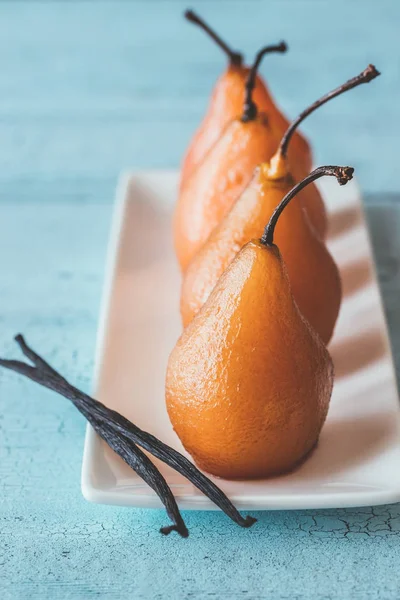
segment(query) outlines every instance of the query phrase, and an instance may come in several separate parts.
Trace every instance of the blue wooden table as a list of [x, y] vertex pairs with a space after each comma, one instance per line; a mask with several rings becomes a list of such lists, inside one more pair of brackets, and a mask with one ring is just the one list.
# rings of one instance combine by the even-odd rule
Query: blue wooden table
[[[180, 19], [186, 3], [170, 0], [163, 2], [0, 2], [0, 355], [16, 355], [12, 336], [19, 330], [65, 374], [85, 390], [90, 388], [99, 302], [114, 189], [119, 170], [129, 167], [175, 167], [204, 108], [211, 85], [224, 63], [221, 55], [203, 36]], [[166, 522], [163, 512], [88, 505], [80, 494], [80, 470], [85, 423], [69, 403], [7, 372], [0, 371], [0, 599], [192, 599], [397, 599], [400, 595], [400, 505], [361, 509], [260, 513], [258, 524], [249, 531], [240, 530], [219, 513], [189, 513], [185, 515], [192, 536], [187, 540], [160, 536], [157, 529]], [[193, 2], [197, 9], [251, 58], [261, 44], [286, 38], [292, 50], [284, 57], [268, 57], [262, 69], [280, 103], [291, 117], [317, 96], [374, 62], [384, 75], [368, 88], [354, 90], [313, 115], [304, 128], [312, 139], [318, 162], [354, 164], [364, 191], [396, 361], [400, 367], [400, 312], [397, 305], [400, 289], [400, 185], [398, 179], [398, 145], [400, 141], [398, 31], [400, 5], [396, 0], [380, 2], [281, 0], [234, 2]]]

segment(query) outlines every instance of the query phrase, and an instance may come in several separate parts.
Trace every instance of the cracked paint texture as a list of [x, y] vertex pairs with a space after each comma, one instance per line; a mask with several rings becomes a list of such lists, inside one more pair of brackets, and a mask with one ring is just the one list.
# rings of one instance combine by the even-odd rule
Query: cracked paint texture
[[[19, 331], [75, 384], [89, 390], [107, 239], [117, 172], [127, 165], [166, 167], [176, 163], [204, 107], [211, 84], [221, 67], [216, 51], [190, 28], [183, 31], [180, 16], [186, 1], [138, 2], [2, 3], [0, 25], [2, 76], [0, 118], [0, 355], [15, 356], [14, 334]], [[400, 599], [400, 505], [335, 510], [255, 513], [259, 521], [251, 530], [241, 530], [220, 513], [188, 512], [184, 515], [191, 534], [188, 540], [161, 536], [157, 530], [166, 523], [165, 513], [88, 504], [80, 493], [80, 474], [85, 422], [70, 403], [12, 374], [0, 370], [0, 600], [168, 600], [209, 600], [214, 598], [230, 600], [390, 600]], [[400, 365], [400, 320], [399, 301], [400, 211], [397, 158], [390, 140], [398, 144], [400, 119], [395, 111], [398, 81], [391, 51], [399, 16], [398, 3], [365, 1], [362, 5], [338, 0], [326, 21], [327, 0], [316, 3], [272, 0], [268, 3], [250, 2], [269, 35], [286, 37], [295, 50], [286, 57], [288, 86], [283, 75], [283, 58], [271, 58], [265, 70], [286, 111], [293, 116], [312, 99], [362, 68], [375, 54], [378, 67], [389, 74], [371, 97], [362, 90], [353, 92], [309, 122], [305, 128], [315, 141], [318, 158], [348, 162], [356, 156], [359, 179], [363, 185], [396, 363]], [[237, 43], [251, 52], [265, 41], [265, 33], [242, 26], [243, 6], [229, 0], [218, 2], [193, 3], [206, 15], [214, 15], [216, 25], [235, 32]], [[309, 66], [296, 58], [316, 45], [326, 50], [313, 54], [313, 64], [321, 76], [309, 78]], [[372, 22], [375, 42], [373, 53], [365, 29]], [[299, 21], [307, 19], [308, 34], [300, 33]], [[350, 51], [346, 42], [357, 38]]]

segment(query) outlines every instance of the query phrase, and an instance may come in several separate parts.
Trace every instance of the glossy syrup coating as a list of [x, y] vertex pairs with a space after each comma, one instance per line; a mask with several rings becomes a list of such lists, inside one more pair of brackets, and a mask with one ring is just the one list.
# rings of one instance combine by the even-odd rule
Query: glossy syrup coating
[[333, 365], [326, 347], [301, 314], [293, 298], [286, 269], [276, 246], [266, 246], [258, 240], [252, 240], [240, 252], [219, 280], [208, 300], [180, 337], [169, 359], [166, 381], [166, 401], [169, 417], [178, 436], [199, 467], [210, 473], [228, 479], [269, 477], [290, 471], [306, 457], [315, 446], [327, 414], [333, 383]]
[[[188, 325], [207, 300], [220, 277], [242, 247], [253, 238], [260, 237], [275, 208], [294, 185], [294, 181], [283, 165], [281, 172], [276, 166], [271, 169], [271, 165], [265, 164], [258, 169], [251, 183], [188, 266], [183, 279], [181, 295], [181, 314], [184, 327]], [[276, 229], [275, 238], [286, 265], [294, 297], [303, 315], [327, 345], [331, 338], [340, 309], [341, 299], [341, 282], [338, 269], [331, 255], [323, 242], [313, 229], [302, 205], [302, 199], [313, 183], [298, 193], [297, 197], [286, 207], [279, 219]]]
[[[195, 133], [184, 156], [181, 167], [180, 190], [184, 187], [197, 166], [201, 163], [206, 154], [217, 141], [229, 123], [241, 115], [243, 108], [245, 84], [250, 70], [248, 66], [230, 64], [216, 82], [211, 98], [207, 112], [201, 124]], [[277, 107], [266, 85], [260, 76], [257, 76], [253, 96], [254, 101], [259, 111], [267, 114], [274, 124], [279, 140], [288, 127], [288, 121]], [[294, 164], [298, 164], [300, 169], [299, 179], [311, 170], [312, 162], [311, 150], [307, 140], [297, 131], [292, 141], [290, 152], [291, 158]]]

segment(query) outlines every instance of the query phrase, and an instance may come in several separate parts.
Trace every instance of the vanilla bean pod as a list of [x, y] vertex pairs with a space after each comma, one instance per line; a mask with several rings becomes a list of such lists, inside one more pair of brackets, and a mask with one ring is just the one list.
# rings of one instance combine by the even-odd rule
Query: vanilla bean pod
[[36, 369], [19, 361], [0, 360], [0, 365], [13, 370], [62, 395], [71, 400], [80, 411], [90, 414], [96, 421], [111, 427], [117, 432], [131, 442], [140, 446], [181, 474], [190, 481], [223, 511], [228, 516], [241, 527], [250, 527], [257, 520], [250, 516], [242, 517], [234, 506], [223, 492], [185, 457], [177, 451], [150, 434], [142, 430], [120, 414], [94, 399], [70, 384], [28, 346], [20, 334], [15, 338], [23, 353], [36, 365]]
[[[181, 515], [174, 496], [164, 477], [146, 454], [133, 442], [117, 432], [112, 426], [103, 420], [99, 420], [84, 406], [76, 406], [101, 438], [154, 490], [165, 507], [167, 513], [173, 524], [159, 529], [162, 534], [167, 535], [172, 531], [176, 531], [183, 537], [188, 537], [189, 533]], [[26, 344], [22, 336], [17, 336], [16, 340], [24, 353], [36, 366], [31, 366], [19, 361], [0, 359], [0, 366], [13, 370], [54, 391], [59, 392], [68, 388], [68, 382], [60, 375], [45, 361], [30, 349]]]
[[162, 527], [159, 532], [167, 536], [171, 531], [175, 531], [185, 538], [189, 536], [189, 533], [177, 505], [176, 500], [170, 488], [162, 474], [145, 453], [137, 446], [124, 436], [120, 435], [112, 427], [94, 419], [89, 412], [83, 409], [79, 409], [97, 433], [108, 445], [113, 450], [155, 491], [163, 504], [169, 517], [173, 523], [173, 525]]

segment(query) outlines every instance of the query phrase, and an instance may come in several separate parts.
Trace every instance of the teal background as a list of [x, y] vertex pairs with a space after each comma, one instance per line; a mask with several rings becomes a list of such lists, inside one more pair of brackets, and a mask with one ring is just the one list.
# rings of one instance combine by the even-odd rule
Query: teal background
[[[84, 389], [90, 389], [99, 302], [112, 203], [118, 172], [129, 167], [175, 167], [204, 110], [212, 84], [225, 63], [221, 54], [194, 27], [184, 23], [180, 15], [187, 4], [177, 0], [137, 2], [0, 2], [0, 354], [16, 355], [12, 337], [19, 330], [66, 375]], [[259, 513], [259, 523], [249, 531], [240, 530], [219, 513], [185, 513], [191, 535], [188, 540], [160, 537], [157, 529], [166, 522], [164, 512], [91, 505], [83, 500], [80, 490], [80, 471], [85, 423], [69, 403], [3, 370], [0, 374], [0, 596], [3, 600], [26, 599], [210, 599], [394, 599], [400, 597], [400, 505], [341, 510]], [[399, 266], [400, 234], [398, 147], [400, 138], [399, 1], [311, 0], [221, 1], [192, 3], [225, 37], [252, 58], [259, 45], [286, 38], [291, 48], [286, 56], [267, 57], [262, 70], [280, 104], [291, 117], [322, 93], [374, 62], [383, 74], [379, 80], [339, 98], [310, 118], [304, 127], [316, 150], [316, 162], [354, 164], [363, 189], [397, 366], [400, 358]]]

